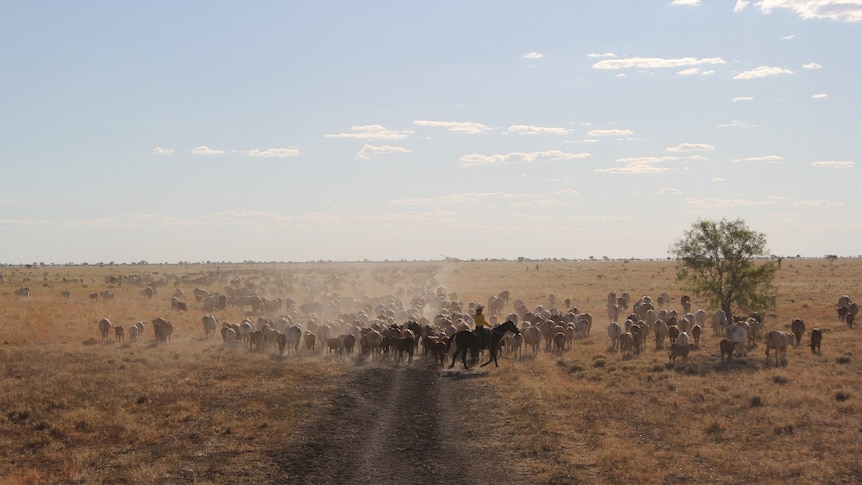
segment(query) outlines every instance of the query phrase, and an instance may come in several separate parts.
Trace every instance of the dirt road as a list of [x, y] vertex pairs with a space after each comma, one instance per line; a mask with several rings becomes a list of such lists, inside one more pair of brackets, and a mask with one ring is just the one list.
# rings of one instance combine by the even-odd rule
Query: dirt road
[[415, 362], [411, 365], [365, 364], [353, 369], [340, 384], [331, 401], [324, 404], [315, 419], [303, 426], [273, 458], [281, 473], [277, 483], [349, 484], [468, 483], [522, 484], [530, 481], [513, 468], [516, 459], [512, 451], [507, 449], [501, 431], [505, 424], [494, 408], [500, 402], [493, 389], [484, 382], [485, 371], [446, 371], [422, 362]]

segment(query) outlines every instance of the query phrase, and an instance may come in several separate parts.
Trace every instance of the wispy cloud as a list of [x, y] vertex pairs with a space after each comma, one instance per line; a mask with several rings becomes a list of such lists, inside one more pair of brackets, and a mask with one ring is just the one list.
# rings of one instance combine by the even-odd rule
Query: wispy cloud
[[665, 187], [658, 189], [656, 192], [657, 195], [677, 195], [682, 193], [682, 191], [681, 190], [674, 187]]
[[785, 159], [781, 156], [775, 155], [767, 155], [763, 156], [747, 157], [745, 158], [732, 160], [735, 162], [758, 162], [762, 161], [773, 162], [779, 162]]
[[193, 224], [196, 222], [183, 220], [159, 214], [135, 213], [87, 220], [71, 221], [64, 222], [63, 224], [68, 226], [113, 227], [130, 227], [153, 226], [182, 225]]
[[822, 161], [816, 161], [811, 164], [812, 167], [820, 167], [827, 168], [844, 169], [852, 168], [855, 166], [855, 162], [851, 161], [843, 161], [826, 160]]
[[388, 145], [376, 146], [365, 144], [358, 153], [357, 158], [367, 160], [376, 155], [381, 155], [399, 153], [409, 153], [413, 151], [403, 147], [389, 146]]
[[793, 71], [784, 68], [769, 66], [759, 66], [759, 67], [740, 73], [733, 77], [733, 79], [739, 79], [743, 80], [767, 77], [784, 74], [793, 74]]
[[171, 148], [165, 148], [157, 146], [152, 151], [153, 154], [163, 156], [172, 155], [175, 153], [175, 149]]
[[804, 69], [811, 70], [817, 70], [822, 68], [823, 67], [819, 64], [815, 62], [810, 63], [805, 64], [801, 67]]
[[788, 35], [786, 35], [781, 37], [781, 40], [791, 40], [796, 39], [796, 35], [792, 34]]
[[710, 151], [715, 150], [714, 146], [709, 144], [701, 143], [682, 143], [675, 146], [667, 147], [664, 151], [673, 152], [680, 152], [703, 151]]
[[570, 131], [564, 128], [552, 127], [546, 127], [527, 125], [512, 125], [507, 130], [508, 133], [512, 133], [524, 135], [546, 134], [561, 135], [566, 135]]
[[199, 146], [192, 149], [191, 153], [195, 155], [199, 155], [203, 156], [224, 154], [224, 150], [214, 149], [207, 146]]
[[472, 134], [476, 134], [491, 130], [491, 128], [481, 123], [473, 122], [434, 121], [426, 120], [417, 120], [413, 123], [418, 126], [427, 127], [436, 127], [448, 129], [448, 131]]
[[741, 11], [747, 6], [749, 2], [746, 0], [737, 0], [736, 4], [735, 4], [732, 12], [737, 13]]
[[633, 131], [629, 129], [595, 129], [587, 132], [587, 136], [596, 136], [600, 137], [603, 136], [623, 136], [632, 135]]
[[299, 150], [292, 148], [270, 148], [268, 149], [252, 149], [247, 151], [246, 154], [251, 157], [270, 158], [285, 158], [297, 156], [299, 155]]
[[589, 53], [586, 57], [593, 58], [614, 58], [617, 56], [613, 53], [607, 52], [609, 53]]
[[665, 68], [679, 68], [703, 65], [716, 65], [725, 64], [725, 61], [719, 57], [707, 58], [695, 58], [691, 57], [679, 58], [653, 58], [631, 57], [632, 58], [612, 59], [608, 59], [597, 62], [591, 66], [595, 69], [622, 69], [633, 68], [642, 69]]
[[540, 59], [545, 57], [545, 55], [537, 52], [530, 52], [526, 54], [525, 53], [523, 57], [527, 59]]
[[700, 4], [702, 0], [674, 0], [670, 3], [673, 5], [684, 6], [696, 6]]
[[463, 167], [479, 165], [485, 165], [501, 163], [513, 163], [524, 162], [529, 163], [545, 161], [551, 161], [581, 159], [587, 158], [591, 155], [588, 153], [571, 153], [558, 150], [547, 150], [549, 151], [529, 152], [514, 152], [506, 154], [495, 154], [491, 155], [475, 154], [471, 154], [465, 155], [459, 158]]
[[336, 134], [329, 134], [324, 136], [327, 138], [343, 138], [367, 140], [397, 140], [404, 139], [413, 134], [413, 131], [396, 131], [390, 130], [380, 125], [360, 125], [351, 127], [350, 131]]
[[754, 97], [748, 96], [744, 96], [740, 97], [736, 97], [732, 99], [732, 102], [738, 102], [749, 101], [753, 101], [754, 99]]
[[815, 208], [819, 208], [823, 207], [828, 208], [841, 207], [845, 205], [841, 202], [837, 201], [817, 200], [807, 199], [805, 200], [801, 200], [793, 203], [791, 207], [798, 208], [802, 207]]
[[748, 122], [744, 122], [739, 120], [732, 120], [731, 122], [719, 124], [718, 127], [723, 128], [748, 128], [755, 127], [756, 125]]
[[578, 195], [579, 193], [577, 190], [573, 189], [560, 189], [562, 190], [558, 190], [553, 193], [555, 195]]
[[786, 9], [794, 12], [803, 19], [827, 19], [851, 22], [862, 21], [862, 2], [858, 0], [764, 0], [754, 3], [765, 13], [770, 13], [775, 9]]
[[824, 99], [828, 97], [828, 95], [824, 93], [819, 93], [811, 96], [814, 99]]

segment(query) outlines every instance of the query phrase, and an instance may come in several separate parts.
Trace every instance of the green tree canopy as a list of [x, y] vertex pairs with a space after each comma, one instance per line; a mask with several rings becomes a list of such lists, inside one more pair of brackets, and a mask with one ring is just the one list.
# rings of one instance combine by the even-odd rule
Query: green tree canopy
[[743, 309], [765, 310], [773, 296], [773, 282], [778, 268], [777, 264], [769, 259], [765, 235], [749, 229], [742, 219], [714, 221], [698, 219], [668, 251], [677, 261], [677, 280], [682, 282], [684, 289], [706, 298], [710, 304], [721, 308], [730, 320], [733, 304]]

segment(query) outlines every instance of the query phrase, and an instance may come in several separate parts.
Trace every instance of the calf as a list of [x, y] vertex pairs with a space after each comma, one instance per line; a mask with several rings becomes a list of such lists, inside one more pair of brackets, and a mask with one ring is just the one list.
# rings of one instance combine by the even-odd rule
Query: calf
[[810, 342], [810, 346], [812, 353], [820, 354], [820, 349], [822, 338], [822, 330], [818, 328], [811, 329]]
[[725, 338], [720, 341], [720, 345], [721, 361], [724, 362], [725, 360], [725, 354], [727, 357], [728, 362], [732, 361], [735, 345], [731, 340]]
[[791, 330], [795, 338], [795, 345], [798, 346], [801, 344], [802, 335], [803, 337], [805, 330], [805, 325], [802, 319], [797, 317], [792, 320], [791, 325]]
[[691, 345], [687, 344], [679, 343], [672, 343], [670, 347], [669, 356], [669, 362], [675, 363], [676, 357], [681, 356], [684, 358], [683, 363], [687, 363], [688, 355], [691, 349]]
[[775, 357], [776, 367], [780, 362], [779, 358], [786, 359], [786, 355], [787, 347], [793, 345], [795, 341], [795, 336], [788, 332], [784, 332], [776, 330], [772, 330], [766, 334], [766, 359], [768, 364], [770, 350], [775, 349]]
[[116, 326], [115, 328], [114, 326], [116, 340], [119, 342], [123, 342], [124, 340], [124, 328], [121, 326]]

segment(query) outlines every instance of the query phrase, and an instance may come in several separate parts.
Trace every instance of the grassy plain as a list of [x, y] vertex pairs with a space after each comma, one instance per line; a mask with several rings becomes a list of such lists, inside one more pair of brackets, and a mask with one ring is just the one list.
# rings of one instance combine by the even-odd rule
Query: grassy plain
[[[777, 307], [766, 316], [766, 329], [787, 329], [792, 318], [803, 317], [808, 329], [820, 326], [825, 334], [820, 356], [803, 347], [789, 349], [786, 365], [767, 364], [761, 337], [746, 357], [729, 364], [719, 362], [718, 339], [707, 333], [686, 364], [669, 365], [666, 350], [648, 349], [628, 361], [609, 351], [604, 307], [608, 291], [629, 292], [634, 298], [668, 292], [673, 298], [670, 308], [682, 308], [672, 261], [421, 262], [106, 266], [61, 266], [0, 268], [0, 483], [263, 483], [278, 475], [270, 456], [334, 389], [340, 376], [351, 370], [352, 362], [316, 355], [282, 356], [223, 350], [221, 339], [205, 339], [200, 321], [203, 312], [190, 293], [196, 285], [219, 292], [233, 278], [272, 288], [285, 281], [297, 303], [313, 293], [375, 299], [393, 294], [405, 300], [429, 281], [466, 302], [483, 301], [505, 289], [531, 307], [548, 304], [550, 294], [594, 315], [593, 333], [559, 356], [546, 352], [516, 360], [505, 353], [499, 367], [476, 371], [497, 389], [498, 401], [488, 405], [502, 408], [508, 424], [505, 438], [519, 453], [521, 464], [540, 483], [700, 482], [707, 483], [862, 483], [862, 421], [858, 403], [862, 386], [859, 329], [850, 329], [837, 319], [835, 309], [840, 294], [860, 298], [862, 259], [785, 259], [777, 278]], [[100, 341], [96, 321], [103, 316], [124, 327], [160, 316], [168, 317], [177, 328], [169, 345], [156, 345], [149, 327], [141, 343]], [[156, 297], [148, 301], [128, 276], [167, 282]], [[189, 313], [172, 313], [168, 299], [177, 284], [188, 292]], [[218, 313], [220, 320], [238, 321], [247, 314], [238, 308]], [[90, 300], [89, 292], [114, 291], [114, 301]], [[15, 296], [15, 288], [29, 286], [29, 298]], [[693, 307], [711, 309], [693, 296]], [[63, 289], [72, 293], [68, 300], [59, 296]]]

